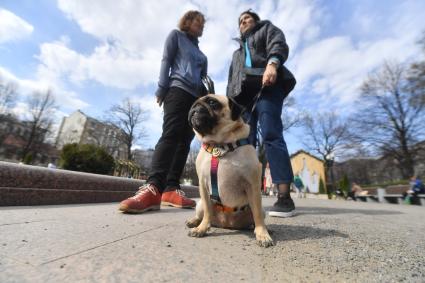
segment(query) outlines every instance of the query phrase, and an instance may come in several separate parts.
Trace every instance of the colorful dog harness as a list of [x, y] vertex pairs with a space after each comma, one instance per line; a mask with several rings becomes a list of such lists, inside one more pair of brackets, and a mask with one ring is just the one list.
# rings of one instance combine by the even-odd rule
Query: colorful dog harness
[[[241, 139], [233, 143], [229, 143], [221, 145], [203, 143], [202, 145], [203, 149], [212, 155], [211, 160], [211, 167], [210, 171], [211, 181], [211, 193], [210, 197], [214, 202], [214, 206], [221, 206], [221, 211], [226, 212], [233, 212], [238, 210], [238, 209], [227, 207], [222, 205], [221, 202], [218, 191], [218, 179], [217, 174], [218, 172], [219, 158], [223, 156], [227, 153], [233, 151], [238, 147], [250, 144], [248, 139]], [[244, 206], [241, 210], [246, 208]]]

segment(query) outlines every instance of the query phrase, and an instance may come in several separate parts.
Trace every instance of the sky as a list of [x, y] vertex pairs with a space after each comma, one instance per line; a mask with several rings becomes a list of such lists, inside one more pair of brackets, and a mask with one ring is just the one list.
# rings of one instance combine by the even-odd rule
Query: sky
[[[149, 114], [144, 126], [148, 136], [135, 147], [142, 148], [153, 148], [161, 134], [162, 110], [156, 103], [155, 96], [164, 42], [169, 32], [177, 27], [178, 20], [188, 10], [200, 10], [207, 18], [203, 35], [200, 39], [200, 49], [208, 56], [209, 74], [215, 82], [216, 93], [225, 94], [227, 75], [232, 53], [239, 45], [232, 39], [238, 36], [237, 20], [240, 13], [250, 8], [257, 12], [261, 19], [268, 19], [285, 33], [290, 52], [286, 65], [296, 76], [298, 83], [291, 95], [297, 103], [289, 112], [304, 111], [312, 114], [330, 111], [344, 116], [355, 111], [360, 85], [369, 73], [377, 69], [386, 60], [396, 61], [408, 64], [422, 56], [417, 42], [425, 28], [425, 1], [421, 0], [292, 0], [272, 1], [192, 0], [89, 0], [0, 0], [0, 79], [17, 83], [20, 100], [12, 111], [24, 119], [27, 114], [26, 97], [37, 91], [52, 90], [59, 107], [55, 119], [57, 128], [62, 118], [79, 109], [90, 116], [101, 119], [110, 107], [128, 97], [139, 103]], [[302, 148], [302, 132], [298, 129], [291, 129], [285, 136], [289, 152], [293, 153]]]

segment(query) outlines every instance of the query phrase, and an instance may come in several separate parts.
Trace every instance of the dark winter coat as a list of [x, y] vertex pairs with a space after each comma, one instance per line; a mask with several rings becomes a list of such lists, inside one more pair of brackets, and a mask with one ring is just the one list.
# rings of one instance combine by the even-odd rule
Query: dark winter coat
[[281, 64], [278, 69], [278, 75], [276, 82], [277, 86], [282, 87], [284, 96], [287, 96], [294, 87], [296, 83], [294, 75], [282, 64], [287, 60], [289, 51], [283, 32], [269, 21], [259, 21], [254, 28], [239, 39], [234, 39], [239, 42], [240, 46], [233, 54], [233, 56], [229, 71], [227, 90], [227, 96], [233, 100], [241, 95], [242, 90], [243, 70], [245, 66], [245, 53], [244, 42], [247, 40], [251, 56], [252, 68], [265, 68], [269, 59], [272, 57], [277, 57], [280, 61]]

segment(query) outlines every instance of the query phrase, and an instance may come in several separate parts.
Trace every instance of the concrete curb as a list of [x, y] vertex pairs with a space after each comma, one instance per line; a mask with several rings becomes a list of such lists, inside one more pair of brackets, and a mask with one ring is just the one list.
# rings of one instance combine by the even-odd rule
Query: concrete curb
[[[70, 171], [58, 169], [51, 169], [35, 166], [17, 164], [5, 162], [0, 162], [0, 206], [33, 205], [69, 204], [86, 203], [113, 202], [120, 201], [134, 194], [140, 186], [144, 184], [143, 180], [132, 179], [126, 178]], [[183, 191], [191, 198], [199, 196], [197, 187], [189, 186], [182, 186]]]

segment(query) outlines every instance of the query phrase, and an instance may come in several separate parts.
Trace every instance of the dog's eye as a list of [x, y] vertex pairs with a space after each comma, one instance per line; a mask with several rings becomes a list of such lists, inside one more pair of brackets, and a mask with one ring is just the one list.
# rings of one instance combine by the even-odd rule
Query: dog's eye
[[207, 102], [209, 106], [211, 106], [212, 109], [216, 110], [220, 109], [220, 102], [219, 104], [216, 100], [212, 99], [207, 99], [206, 102]]

